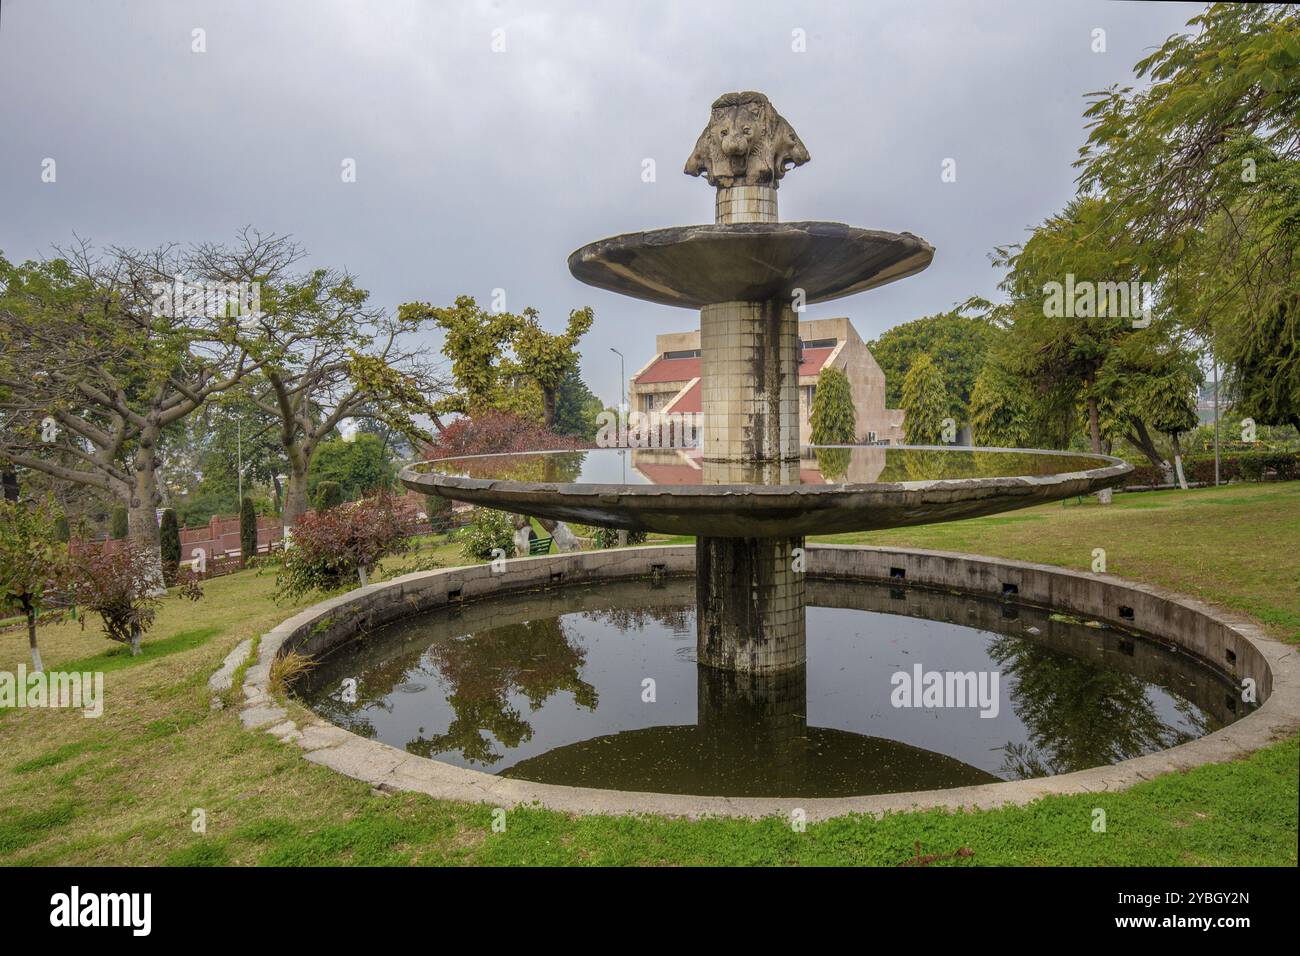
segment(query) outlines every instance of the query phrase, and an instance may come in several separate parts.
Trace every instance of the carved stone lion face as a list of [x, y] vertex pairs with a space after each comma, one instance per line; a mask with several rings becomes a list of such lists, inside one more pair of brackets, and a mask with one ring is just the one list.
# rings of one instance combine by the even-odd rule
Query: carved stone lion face
[[709, 123], [700, 136], [684, 170], [686, 174], [694, 176], [705, 175], [710, 185], [725, 187], [744, 185], [770, 185], [775, 188], [787, 170], [809, 161], [809, 154], [790, 124], [780, 116], [764, 94], [753, 92], [727, 93], [714, 102]]

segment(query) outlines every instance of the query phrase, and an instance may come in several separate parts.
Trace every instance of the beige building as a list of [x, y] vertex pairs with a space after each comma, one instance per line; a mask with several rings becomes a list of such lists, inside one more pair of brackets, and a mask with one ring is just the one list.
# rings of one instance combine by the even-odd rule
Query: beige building
[[[799, 375], [800, 444], [809, 444], [811, 436], [809, 415], [819, 373], [828, 365], [843, 370], [848, 377], [856, 411], [857, 440], [861, 443], [904, 444], [903, 410], [885, 408], [885, 374], [847, 317], [801, 321], [799, 326], [802, 354]], [[700, 377], [700, 331], [696, 330], [656, 336], [656, 355], [631, 378], [629, 393], [630, 411], [699, 415], [702, 407]]]

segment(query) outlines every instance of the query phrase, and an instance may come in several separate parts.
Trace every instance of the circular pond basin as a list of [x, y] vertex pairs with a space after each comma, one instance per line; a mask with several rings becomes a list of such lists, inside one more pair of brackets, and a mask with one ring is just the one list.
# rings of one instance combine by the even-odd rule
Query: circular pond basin
[[724, 796], [827, 797], [938, 789], [1072, 772], [1159, 751], [1217, 730], [1248, 712], [1225, 675], [1140, 634], [1037, 609], [923, 588], [812, 579], [808, 580], [808, 664], [774, 678], [754, 678], [695, 665], [694, 584], [670, 577], [653, 587], [634, 581], [504, 596], [408, 617], [335, 648], [297, 685], [296, 692], [317, 714], [354, 733], [462, 767], [543, 783], [638, 791]]
[[698, 448], [607, 448], [458, 457], [422, 462], [402, 471], [406, 487], [467, 502], [542, 517], [637, 530], [724, 537], [799, 535], [869, 530], [987, 515], [1093, 492], [1120, 483], [1133, 467], [1108, 456], [1033, 450], [906, 446], [805, 446], [796, 461], [756, 463], [704, 461]]

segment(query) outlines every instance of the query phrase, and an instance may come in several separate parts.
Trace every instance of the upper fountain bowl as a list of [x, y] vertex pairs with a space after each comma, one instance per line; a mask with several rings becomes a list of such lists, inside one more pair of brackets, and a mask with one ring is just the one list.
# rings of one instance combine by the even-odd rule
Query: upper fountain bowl
[[736, 224], [683, 226], [621, 235], [588, 244], [569, 255], [569, 271], [585, 284], [656, 303], [695, 309], [722, 302], [792, 299], [800, 288], [808, 305], [844, 297], [915, 274], [930, 265], [934, 250], [925, 240], [910, 234], [868, 230], [830, 222], [764, 222]]
[[788, 536], [873, 530], [987, 515], [1097, 491], [1120, 483], [1133, 467], [1119, 459], [1099, 455], [1031, 450], [903, 446], [807, 446], [797, 461], [762, 463], [703, 461], [698, 449], [639, 449], [609, 448], [460, 457], [422, 462], [402, 470], [401, 481], [410, 489], [514, 513], [621, 529], [719, 537]]

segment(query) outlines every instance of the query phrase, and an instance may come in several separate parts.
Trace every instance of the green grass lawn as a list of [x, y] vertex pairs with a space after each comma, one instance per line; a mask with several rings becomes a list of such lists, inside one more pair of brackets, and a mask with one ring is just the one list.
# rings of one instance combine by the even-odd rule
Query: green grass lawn
[[[681, 821], [646, 818], [577, 818], [542, 810], [511, 810], [504, 833], [493, 833], [490, 807], [441, 802], [418, 794], [376, 795], [367, 786], [305, 761], [298, 749], [259, 732], [243, 732], [233, 710], [210, 711], [206, 681], [237, 641], [263, 632], [309, 602], [275, 605], [273, 574], [248, 571], [211, 581], [197, 606], [168, 596], [139, 658], [131, 659], [99, 634], [97, 621], [44, 626], [39, 636], [47, 668], [105, 670], [106, 712], [99, 720], [53, 709], [0, 712], [0, 862], [8, 864], [777, 864], [901, 864], [915, 854], [948, 854], [964, 847], [974, 852], [954, 864], [1237, 864], [1296, 865], [1300, 749], [1291, 737], [1245, 760], [1162, 777], [1122, 793], [1048, 798], [1026, 807], [984, 812], [900, 814], [878, 820], [850, 816], [794, 832], [784, 819]], [[1088, 569], [1096, 547], [1105, 548], [1110, 572], [1174, 588], [1251, 614], [1278, 638], [1300, 643], [1300, 483], [1117, 496], [1112, 507], [1072, 502], [953, 524], [838, 537], [829, 540], [969, 551]], [[461, 563], [456, 546], [438, 543], [388, 569]], [[24, 631], [0, 633], [0, 670], [13, 670], [28, 657]], [[1092, 832], [1093, 809], [1107, 811], [1106, 833]], [[194, 809], [206, 812], [206, 835], [191, 830]]]

